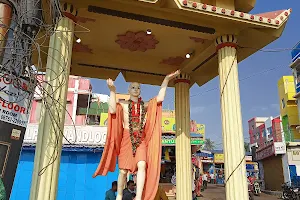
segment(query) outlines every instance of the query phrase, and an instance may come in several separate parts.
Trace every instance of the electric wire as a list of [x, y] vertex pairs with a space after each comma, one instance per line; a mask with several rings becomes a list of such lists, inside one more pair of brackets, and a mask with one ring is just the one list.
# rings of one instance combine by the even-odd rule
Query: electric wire
[[[31, 102], [36, 97], [42, 99], [42, 109], [43, 117], [49, 117], [51, 122], [51, 127], [46, 127], [52, 129], [55, 134], [51, 141], [53, 146], [52, 151], [49, 148], [50, 155], [42, 155], [48, 157], [48, 163], [43, 163], [44, 167], [39, 171], [39, 175], [43, 174], [49, 166], [53, 164], [57, 159], [60, 152], [57, 148], [61, 137], [69, 144], [74, 144], [64, 136], [61, 129], [62, 121], [57, 121], [56, 118], [62, 118], [62, 113], [66, 113], [68, 118], [71, 118], [72, 125], [75, 130], [75, 143], [77, 135], [74, 121], [72, 120], [71, 115], [65, 107], [60, 103], [58, 99], [55, 99], [54, 94], [58, 92], [62, 86], [68, 84], [67, 72], [65, 68], [70, 61], [66, 60], [63, 61], [55, 59], [42, 49], [47, 49], [57, 54], [62, 54], [57, 49], [53, 49], [47, 45], [47, 42], [54, 33], [59, 33], [57, 30], [57, 22], [63, 17], [61, 11], [59, 1], [55, 0], [44, 1], [44, 3], [41, 8], [36, 7], [42, 1], [36, 0], [33, 3], [33, 8], [28, 8], [25, 0], [20, 3], [16, 1], [11, 1], [13, 8], [13, 13], [10, 26], [6, 26], [3, 20], [0, 18], [1, 27], [6, 29], [4, 35], [0, 35], [1, 38], [6, 38], [6, 46], [0, 47], [0, 51], [4, 51], [2, 65], [0, 65], [0, 79], [13, 83], [17, 88], [21, 89], [16, 98], [5, 99], [3, 95], [0, 95], [0, 100], [10, 103], [19, 103], [25, 101], [28, 114], [31, 107]], [[56, 73], [42, 64], [42, 55], [49, 57], [59, 65], [59, 69]], [[52, 74], [51, 80], [45, 80], [39, 72], [46, 71]], [[78, 31], [78, 27], [74, 32], [88, 32], [90, 30], [75, 22], [74, 25], [83, 29], [83, 31]], [[31, 62], [33, 54], [36, 54], [37, 63], [33, 66]], [[19, 88], [24, 79], [28, 86], [25, 88]], [[40, 18], [35, 14], [40, 12], [43, 16]], [[46, 18], [51, 19], [49, 24], [45, 23]], [[59, 31], [62, 33], [67, 31]], [[43, 6], [49, 6], [48, 8]], [[31, 24], [26, 23], [31, 22]]]

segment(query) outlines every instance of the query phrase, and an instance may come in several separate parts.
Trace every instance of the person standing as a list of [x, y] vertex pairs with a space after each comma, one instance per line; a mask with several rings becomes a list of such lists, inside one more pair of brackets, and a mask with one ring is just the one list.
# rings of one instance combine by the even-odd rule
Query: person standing
[[208, 177], [206, 173], [204, 173], [202, 177], [203, 181], [203, 185], [204, 189], [207, 189]]
[[117, 191], [117, 181], [113, 181], [115, 182], [112, 182], [112, 188], [107, 191], [106, 192], [105, 196], [105, 200], [116, 200], [116, 196], [115, 192]]
[[130, 180], [127, 183], [127, 189], [126, 187], [123, 191], [123, 195], [122, 200], [133, 200], [136, 195], [135, 192], [135, 186], [134, 181]]
[[212, 184], [216, 184], [215, 178], [216, 178], [214, 173], [212, 173], [210, 174], [211, 182]]

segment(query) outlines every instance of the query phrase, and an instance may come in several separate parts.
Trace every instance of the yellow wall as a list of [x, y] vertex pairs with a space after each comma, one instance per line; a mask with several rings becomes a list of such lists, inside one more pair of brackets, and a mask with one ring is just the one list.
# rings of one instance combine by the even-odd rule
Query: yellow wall
[[291, 129], [294, 134], [294, 139], [300, 139], [300, 135], [296, 130], [295, 132], [295, 127], [299, 125], [298, 110], [296, 102], [296, 100], [293, 96], [295, 95], [295, 90], [294, 77], [292, 76], [283, 76], [283, 77], [279, 79], [278, 83], [279, 101], [280, 109], [280, 113], [281, 117], [286, 116], [288, 116], [288, 122], [291, 127]]

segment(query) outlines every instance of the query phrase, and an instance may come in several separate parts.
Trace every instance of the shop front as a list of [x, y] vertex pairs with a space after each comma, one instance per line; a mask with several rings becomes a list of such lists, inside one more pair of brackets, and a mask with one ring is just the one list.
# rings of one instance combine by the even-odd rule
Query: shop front
[[[162, 139], [162, 155], [161, 170], [161, 174], [160, 183], [164, 189], [168, 197], [175, 197], [176, 189], [175, 185], [176, 185], [176, 158], [175, 154], [176, 154], [175, 150], [176, 140], [175, 133], [176, 129], [175, 120], [174, 116], [172, 116], [172, 112], [164, 112], [162, 120], [162, 132], [163, 130]], [[190, 138], [191, 136], [191, 152], [195, 152], [201, 148], [204, 144], [205, 126], [202, 124], [197, 124], [193, 119], [191, 122]], [[191, 159], [192, 161], [193, 167], [192, 171], [194, 180], [199, 178], [202, 164], [201, 160], [194, 154]]]
[[[92, 176], [101, 158], [103, 148], [106, 138], [106, 127], [92, 126], [65, 126], [64, 134], [65, 136], [64, 145], [62, 151], [60, 170], [59, 175], [57, 200], [94, 199], [104, 199], [106, 190], [110, 189], [113, 181], [117, 180], [118, 170], [105, 176], [100, 176], [95, 179]], [[29, 200], [30, 185], [32, 174], [34, 159], [35, 147], [37, 135], [38, 124], [28, 124], [24, 140], [24, 142], [18, 166], [10, 200]]]
[[255, 154], [256, 159], [260, 164], [259, 168], [260, 167], [264, 168], [259, 170], [264, 172], [260, 174], [260, 178], [263, 180], [264, 184], [264, 188], [268, 190], [281, 190], [281, 184], [285, 182], [284, 172], [285, 170], [283, 166], [284, 166], [283, 156], [286, 152], [286, 148], [284, 143], [282, 142], [272, 142], [272, 143], [265, 147], [257, 150]]
[[[216, 176], [216, 180], [218, 184], [224, 184], [224, 167], [227, 167], [225, 166], [224, 165], [224, 154], [222, 153], [216, 153], [215, 152], [213, 161], [214, 163], [214, 168]], [[246, 167], [247, 175], [254, 176], [257, 178], [259, 177], [258, 163], [252, 161], [252, 156], [247, 156], [245, 157], [246, 163]]]

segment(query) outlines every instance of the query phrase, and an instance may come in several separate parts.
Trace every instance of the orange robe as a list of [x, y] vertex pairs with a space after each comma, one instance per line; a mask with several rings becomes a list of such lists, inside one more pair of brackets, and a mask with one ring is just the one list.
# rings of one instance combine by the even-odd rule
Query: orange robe
[[[161, 127], [162, 107], [162, 103], [157, 104], [156, 98], [154, 98], [148, 102], [146, 122], [144, 128], [145, 133], [145, 137], [144, 141], [146, 149], [146, 160], [147, 166], [146, 173], [146, 177], [143, 194], [143, 200], [153, 200], [155, 197], [157, 191], [152, 188], [158, 188], [160, 175], [161, 159]], [[115, 169], [117, 158], [120, 154], [124, 153], [119, 151], [125, 147], [121, 147], [122, 142], [124, 129], [123, 128], [123, 110], [121, 105], [117, 103], [117, 109], [115, 114], [109, 114], [108, 119], [108, 129], [106, 141], [104, 149], [101, 160], [93, 176], [94, 178], [98, 175], [105, 176], [109, 171], [111, 172], [115, 171]], [[129, 152], [126, 153], [132, 153], [131, 147]], [[134, 171], [137, 169], [130, 169], [130, 171]]]

